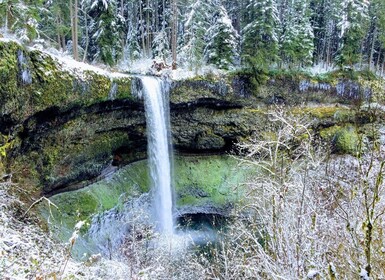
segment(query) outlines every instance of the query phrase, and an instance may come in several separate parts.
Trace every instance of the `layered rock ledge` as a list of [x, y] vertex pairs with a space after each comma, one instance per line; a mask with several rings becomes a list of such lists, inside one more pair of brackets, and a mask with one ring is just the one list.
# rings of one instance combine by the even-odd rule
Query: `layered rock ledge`
[[[61, 64], [50, 56], [40, 51], [27, 49], [13, 42], [0, 42], [0, 155], [1, 159], [0, 174], [12, 174], [13, 180], [23, 186], [28, 186], [29, 191], [37, 195], [50, 195], [67, 190], [80, 188], [103, 177], [123, 165], [146, 157], [146, 127], [143, 102], [133, 94], [132, 85], [135, 77], [123, 74], [107, 74], [63, 68]], [[268, 107], [283, 104], [293, 106], [293, 112], [305, 114], [314, 119], [313, 125], [325, 138], [332, 139], [338, 128], [345, 128], [347, 124], [359, 122], [363, 124], [374, 121], [373, 116], [361, 110], [358, 115], [350, 107], [375, 97], [384, 87], [380, 82], [367, 80], [352, 81], [341, 78], [329, 82], [308, 80], [308, 78], [272, 77], [265, 83], [256, 86], [255, 76], [243, 73], [236, 73], [222, 77], [201, 77], [180, 81], [171, 81], [170, 99], [172, 139], [176, 152], [184, 154], [217, 154], [230, 151], [236, 142], [245, 140], [261, 132], [270, 125], [265, 113]], [[296, 106], [306, 104], [306, 109], [296, 109]]]

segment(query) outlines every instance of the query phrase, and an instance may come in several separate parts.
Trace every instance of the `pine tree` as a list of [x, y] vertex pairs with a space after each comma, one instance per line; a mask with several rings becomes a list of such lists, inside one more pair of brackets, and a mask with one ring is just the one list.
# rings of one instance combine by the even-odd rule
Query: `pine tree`
[[10, 31], [15, 33], [21, 41], [25, 42], [29, 42], [39, 36], [39, 31], [38, 26], [40, 11], [43, 7], [43, 3], [42, 0], [34, 1], [8, 0], [0, 1], [0, 14], [2, 19], [1, 25], [3, 25], [6, 31]]
[[233, 65], [237, 64], [237, 60], [239, 56], [238, 50], [239, 42], [239, 36], [235, 29], [233, 28], [232, 23], [225, 9], [222, 5], [219, 5], [215, 7], [216, 9], [213, 18], [214, 20], [212, 26], [208, 29], [206, 39], [207, 45], [204, 52], [205, 58], [208, 63], [213, 64], [223, 69], [228, 69]]
[[57, 1], [49, 1], [45, 3], [44, 8], [41, 12], [41, 20], [39, 25], [43, 38], [56, 42], [58, 49], [66, 50], [66, 38], [71, 31], [70, 16], [69, 9], [69, 5], [68, 1], [63, 0]]
[[125, 23], [124, 38], [125, 36], [125, 44], [123, 50], [124, 61], [132, 61], [140, 58], [142, 54], [141, 47], [139, 41], [140, 37], [139, 28], [139, 19], [138, 21], [139, 8], [138, 1], [134, 0], [125, 1], [125, 11], [127, 15]]
[[157, 59], [162, 59], [165, 63], [170, 54], [170, 50], [169, 39], [167, 33], [165, 29], [161, 29], [156, 35], [153, 40], [152, 45], [154, 56]]
[[380, 61], [382, 57], [381, 69], [382, 75], [384, 71], [385, 59], [385, 3], [381, 0], [376, 0], [373, 2], [378, 3], [376, 11], [376, 22], [378, 30], [378, 37], [379, 45], [378, 49], [377, 66], [378, 70], [380, 67]]
[[285, 17], [282, 26], [283, 32], [281, 38], [281, 55], [284, 61], [290, 65], [303, 66], [311, 64], [312, 62], [314, 47], [314, 33], [311, 25], [310, 18], [311, 17], [308, 0], [293, 0], [292, 4], [288, 7], [284, 16]]
[[361, 59], [362, 45], [366, 30], [366, 26], [368, 18], [368, 5], [366, 0], [343, 0], [341, 4], [341, 12], [343, 16], [341, 21], [339, 23], [341, 33], [340, 34], [341, 40], [338, 52], [336, 59], [337, 64], [341, 67], [348, 66], [346, 67], [352, 68], [354, 64], [358, 63]]
[[172, 12], [172, 7], [169, 5], [167, 5], [167, 1], [163, 0], [156, 0], [153, 8], [154, 10], [152, 29], [154, 34], [152, 42], [152, 53], [154, 58], [158, 59], [162, 59], [165, 64], [167, 64], [167, 61], [172, 53], [171, 42], [172, 44], [172, 32], [171, 28], [173, 19]]
[[207, 12], [209, 11], [209, 7], [205, 1], [199, 0], [189, 5], [184, 21], [184, 25], [183, 44], [181, 48], [180, 58], [180, 62], [191, 69], [191, 71], [194, 67], [197, 71], [202, 65], [203, 61], [203, 56], [205, 45], [205, 36], [206, 32], [209, 28], [209, 15]]
[[314, 58], [315, 62], [319, 63], [322, 62], [326, 63], [326, 65], [330, 65], [334, 59], [338, 48], [340, 38], [339, 35], [339, 28], [338, 23], [342, 21], [341, 8], [341, 0], [312, 0], [310, 5], [312, 10], [312, 24], [314, 32], [315, 57]]
[[380, 0], [372, 0], [370, 3], [369, 8], [370, 32], [367, 32], [367, 41], [368, 63], [370, 68], [374, 68], [371, 66], [375, 66], [378, 71], [385, 44], [385, 2]]
[[249, 22], [242, 30], [242, 54], [244, 62], [249, 63], [251, 62], [263, 68], [270, 65], [278, 60], [278, 53], [279, 47], [278, 34], [279, 22], [277, 6], [275, 0], [249, 0], [247, 7]]
[[90, 3], [90, 13], [92, 20], [90, 23], [90, 34], [91, 38], [90, 45], [91, 45], [90, 50], [94, 60], [99, 60], [111, 66], [116, 64], [122, 53], [122, 50], [120, 42], [120, 34], [122, 31], [122, 20], [120, 16], [117, 12], [117, 4], [115, 0], [96, 0]]

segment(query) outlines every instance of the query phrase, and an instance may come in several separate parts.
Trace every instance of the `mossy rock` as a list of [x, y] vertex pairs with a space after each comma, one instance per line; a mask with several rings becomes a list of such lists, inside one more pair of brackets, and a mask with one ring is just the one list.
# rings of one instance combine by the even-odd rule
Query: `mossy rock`
[[354, 111], [353, 111], [349, 108], [333, 106], [318, 106], [316, 107], [297, 107], [293, 109], [291, 111], [294, 115], [299, 116], [304, 116], [308, 115], [319, 120], [327, 119], [331, 119], [336, 121], [339, 122], [346, 122], [354, 120]]
[[87, 187], [74, 191], [58, 194], [50, 198], [50, 201], [55, 204], [58, 208], [50, 208], [45, 204], [39, 205], [39, 211], [46, 220], [54, 219], [54, 224], [50, 225], [52, 230], [59, 226], [68, 229], [72, 229], [79, 219], [89, 221], [93, 215], [110, 209], [122, 203], [127, 199], [135, 197], [149, 190], [150, 181], [146, 161], [141, 161], [133, 163], [127, 167], [116, 172], [113, 177], [104, 179]]
[[334, 126], [327, 129], [325, 129], [320, 132], [320, 136], [324, 139], [331, 141], [332, 145], [332, 152], [340, 154], [350, 154], [355, 155], [359, 151], [360, 137], [355, 128], [351, 126], [342, 127], [338, 126]]
[[[62, 68], [59, 63], [50, 56], [37, 50], [29, 50], [15, 42], [0, 42], [0, 108], [3, 115], [11, 115], [15, 122], [21, 122], [36, 113], [55, 106], [62, 111], [77, 105], [86, 106], [111, 99], [111, 93], [112, 85], [116, 84], [114, 92], [114, 98], [131, 98], [131, 79], [128, 77], [111, 78], [92, 71], [84, 71], [81, 76], [78, 75]], [[21, 78], [21, 71], [26, 68], [32, 80], [27, 83], [23, 82]], [[21, 67], [18, 57], [22, 53], [25, 61]]]
[[[151, 183], [147, 161], [143, 160], [131, 164], [119, 170], [111, 176], [89, 186], [79, 190], [63, 193], [50, 197], [50, 201], [59, 208], [57, 210], [54, 206], [48, 207], [47, 203], [40, 203], [39, 212], [48, 222], [49, 228], [59, 240], [66, 241], [70, 238], [76, 223], [80, 220], [91, 221], [93, 215], [116, 208], [123, 209], [123, 203], [150, 191]], [[174, 165], [174, 180], [176, 199], [176, 207], [184, 213], [192, 209], [199, 209], [203, 212], [215, 209], [224, 209], [228, 207], [242, 196], [242, 185], [256, 170], [247, 166], [239, 166], [237, 160], [228, 156], [213, 156], [185, 157], [177, 156]]]
[[225, 144], [226, 144], [223, 138], [210, 132], [206, 133], [204, 133], [197, 136], [195, 147], [196, 149], [201, 150], [219, 150], [223, 148], [224, 148]]
[[177, 197], [177, 207], [192, 206], [203, 206], [207, 205], [219, 208], [224, 208], [238, 200], [242, 193], [242, 188], [238, 188], [240, 184], [246, 181], [256, 170], [247, 166], [240, 166], [239, 161], [234, 158], [227, 156], [203, 156], [186, 158], [177, 157], [175, 161], [175, 189]]
[[357, 153], [359, 148], [359, 136], [356, 131], [353, 127], [347, 127], [338, 131], [335, 135], [333, 141], [333, 147], [335, 152], [342, 154], [351, 154], [353, 155]]

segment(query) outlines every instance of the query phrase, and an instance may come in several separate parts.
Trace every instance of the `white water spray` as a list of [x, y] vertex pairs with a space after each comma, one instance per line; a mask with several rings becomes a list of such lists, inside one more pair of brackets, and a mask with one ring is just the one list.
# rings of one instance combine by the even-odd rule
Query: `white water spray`
[[148, 142], [148, 154], [150, 169], [154, 192], [155, 208], [158, 226], [161, 233], [167, 235], [172, 235], [174, 231], [173, 210], [172, 201], [171, 178], [170, 149], [168, 133], [169, 123], [169, 114], [168, 103], [166, 100], [166, 93], [163, 80], [153, 77], [141, 77], [143, 88], [142, 92], [144, 96], [145, 104], [147, 128]]

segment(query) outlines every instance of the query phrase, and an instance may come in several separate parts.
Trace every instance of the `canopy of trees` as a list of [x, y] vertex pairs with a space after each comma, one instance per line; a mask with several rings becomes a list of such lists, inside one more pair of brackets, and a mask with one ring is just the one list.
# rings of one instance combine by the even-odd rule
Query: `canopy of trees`
[[24, 41], [39, 39], [50, 41], [58, 48], [72, 53], [75, 59], [114, 65], [123, 59], [127, 61], [143, 58], [154, 58], [161, 59], [168, 63], [175, 62], [190, 68], [200, 67], [204, 63], [213, 64], [220, 68], [229, 69], [235, 66], [280, 67], [300, 67], [320, 63], [337, 65], [342, 68], [365, 67], [379, 70], [383, 69], [385, 58], [385, 1], [381, 0], [207, 0], [49, 0], [0, 0], [0, 24], [6, 32], [13, 32]]

